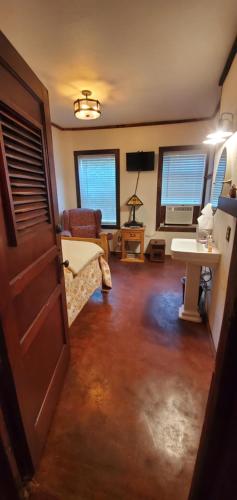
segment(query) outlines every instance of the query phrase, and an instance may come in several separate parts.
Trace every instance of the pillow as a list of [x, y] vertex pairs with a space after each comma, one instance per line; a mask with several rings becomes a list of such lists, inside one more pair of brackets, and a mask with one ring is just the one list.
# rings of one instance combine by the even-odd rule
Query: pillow
[[92, 238], [96, 238], [96, 227], [93, 225], [87, 225], [83, 226], [72, 226], [71, 229], [72, 237]]

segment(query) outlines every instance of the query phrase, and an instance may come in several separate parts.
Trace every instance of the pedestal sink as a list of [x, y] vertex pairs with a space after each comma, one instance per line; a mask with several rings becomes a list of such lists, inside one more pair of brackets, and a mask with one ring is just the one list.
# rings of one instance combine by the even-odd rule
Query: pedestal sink
[[201, 322], [202, 320], [198, 308], [199, 289], [201, 268], [202, 266], [215, 267], [218, 263], [221, 255], [217, 248], [213, 247], [212, 252], [208, 252], [208, 251], [204, 244], [199, 242], [195, 239], [180, 239], [176, 238], [172, 240], [171, 249], [172, 259], [186, 262], [186, 280], [184, 300], [184, 304], [179, 309], [179, 317], [184, 320], [195, 322]]

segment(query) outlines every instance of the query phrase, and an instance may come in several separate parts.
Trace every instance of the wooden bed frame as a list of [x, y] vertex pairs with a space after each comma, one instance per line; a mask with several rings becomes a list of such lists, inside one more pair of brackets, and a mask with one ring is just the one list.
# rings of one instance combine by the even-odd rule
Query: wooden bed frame
[[97, 244], [98, 245], [104, 250], [104, 256], [106, 261], [108, 262], [109, 250], [108, 242], [107, 238], [107, 234], [103, 233], [101, 233], [99, 238], [86, 238], [67, 236], [61, 236], [61, 239], [67, 240], [78, 241], [85, 241]]

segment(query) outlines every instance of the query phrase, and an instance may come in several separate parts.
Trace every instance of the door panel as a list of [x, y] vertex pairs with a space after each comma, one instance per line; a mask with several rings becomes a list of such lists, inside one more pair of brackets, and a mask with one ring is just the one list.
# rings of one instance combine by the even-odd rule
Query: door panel
[[[41, 121], [41, 117], [40, 102], [35, 99], [31, 94], [23, 85], [19, 86], [16, 78], [2, 65], [0, 67], [0, 80], [5, 82], [5, 86], [1, 90], [1, 100], [7, 104], [8, 102], [10, 106], [18, 106], [21, 102], [20, 109], [25, 113], [29, 113], [32, 118]], [[5, 56], [5, 47], [3, 47], [4, 52], [3, 57]]]
[[47, 264], [41, 273], [37, 276], [37, 290], [35, 287], [34, 281], [25, 286], [22, 292], [14, 297], [13, 304], [16, 316], [18, 319], [18, 327], [19, 339], [21, 340], [31, 324], [43, 306], [48, 300], [51, 294], [57, 285], [58, 281], [58, 275], [54, 260]]
[[3, 329], [4, 340], [13, 375], [19, 408], [32, 462], [36, 466], [41, 454], [68, 363], [69, 353], [67, 334], [67, 317], [62, 265], [61, 244], [54, 227], [58, 222], [54, 168], [53, 161], [47, 91], [0, 32], [0, 181], [0, 276], [4, 289], [4, 297], [0, 302], [0, 312]]

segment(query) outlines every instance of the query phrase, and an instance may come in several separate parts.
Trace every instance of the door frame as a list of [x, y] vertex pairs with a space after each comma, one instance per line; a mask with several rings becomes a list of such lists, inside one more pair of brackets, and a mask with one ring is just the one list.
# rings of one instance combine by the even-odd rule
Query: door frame
[[237, 497], [237, 475], [236, 471], [237, 455], [237, 393], [236, 389], [237, 373], [237, 258], [237, 227], [236, 227], [229, 273], [224, 314], [219, 343], [216, 356], [215, 367], [211, 382], [203, 427], [189, 496], [189, 500], [232, 500]]
[[25, 480], [32, 476], [34, 472], [34, 469], [26, 439], [23, 425], [16, 394], [14, 382], [8, 357], [3, 333], [0, 323], [0, 377], [1, 381], [0, 390], [0, 398], [2, 413], [5, 421], [6, 429], [9, 439], [15, 462], [19, 472], [20, 477]]
[[12, 473], [11, 466], [10, 466], [6, 451], [1, 437], [0, 438], [0, 484], [1, 498], [4, 500], [20, 500], [16, 483], [15, 479]]

